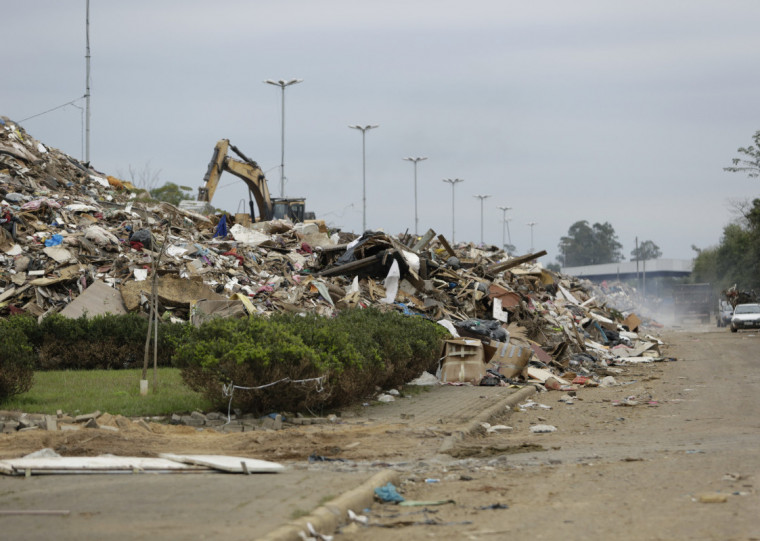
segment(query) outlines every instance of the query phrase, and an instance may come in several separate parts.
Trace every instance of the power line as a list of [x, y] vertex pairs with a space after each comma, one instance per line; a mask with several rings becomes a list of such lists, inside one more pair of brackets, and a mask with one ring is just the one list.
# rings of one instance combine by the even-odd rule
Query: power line
[[74, 105], [76, 101], [82, 100], [86, 96], [82, 96], [75, 99], [50, 109], [42, 112], [23, 119], [19, 121], [19, 123], [35, 118], [54, 111], [60, 109], [69, 105]]

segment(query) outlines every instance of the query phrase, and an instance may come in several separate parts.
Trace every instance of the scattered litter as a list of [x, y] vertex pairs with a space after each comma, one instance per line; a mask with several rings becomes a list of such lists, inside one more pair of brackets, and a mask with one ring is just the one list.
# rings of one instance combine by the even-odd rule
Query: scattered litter
[[509, 505], [500, 503], [496, 503], [494, 504], [477, 507], [476, 509], [481, 510], [490, 510], [509, 509]]
[[369, 521], [369, 517], [362, 515], [357, 515], [353, 510], [349, 509], [347, 511], [348, 518], [351, 522], [355, 522], [366, 525]]
[[416, 500], [409, 500], [403, 501], [398, 504], [401, 507], [419, 507], [436, 506], [448, 504], [456, 504], [455, 500], [447, 499], [449, 500], [432, 500], [428, 501]]
[[723, 503], [727, 502], [728, 498], [728, 494], [724, 493], [716, 492], [709, 492], [705, 493], [697, 494], [692, 500], [696, 502], [703, 503]]
[[549, 433], [557, 431], [557, 429], [555, 426], [551, 425], [539, 424], [541, 425], [534, 425], [529, 428], [532, 433]]
[[409, 385], [423, 386], [436, 385], [439, 383], [438, 378], [434, 375], [428, 372], [423, 372], [422, 375], [409, 382]]
[[534, 409], [536, 408], [549, 410], [553, 407], [545, 404], [529, 401], [519, 405], [518, 406], [519, 411], [525, 411], [529, 409]]
[[403, 502], [404, 498], [398, 492], [396, 488], [393, 484], [389, 482], [385, 485], [380, 487], [375, 488], [374, 492], [377, 497], [383, 502], [389, 502], [396, 503]]

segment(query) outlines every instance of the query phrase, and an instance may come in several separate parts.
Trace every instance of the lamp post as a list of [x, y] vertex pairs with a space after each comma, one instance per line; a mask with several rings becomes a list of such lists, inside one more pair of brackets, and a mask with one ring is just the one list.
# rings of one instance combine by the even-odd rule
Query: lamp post
[[[503, 212], [503, 216], [502, 220], [503, 224], [502, 231], [502, 244], [504, 249], [506, 246], [504, 233], [505, 231], [505, 226], [508, 234], [509, 232], [508, 225], [508, 221], [506, 217], [506, 212], [512, 209], [512, 207], [502, 206], [497, 207]], [[508, 238], [509, 239], [509, 243], [511, 246], [511, 234]]]
[[456, 243], [455, 242], [455, 199], [454, 195], [455, 191], [455, 185], [460, 182], [464, 182], [464, 179], [443, 179], [443, 183], [444, 182], [450, 183], [452, 187], [452, 244]]
[[483, 245], [483, 206], [484, 200], [492, 196], [489, 195], [475, 195], [473, 196], [480, 199], [481, 214], [480, 227], [480, 244]]
[[533, 229], [536, 224], [537, 226], [537, 222], [530, 222], [526, 224], [530, 227], [531, 233], [531, 244], [530, 253], [534, 253], [533, 233]]
[[362, 133], [362, 152], [363, 174], [363, 203], [362, 234], [366, 229], [366, 166], [365, 137], [368, 130], [379, 127], [379, 125], [368, 125], [364, 126], [354, 125], [348, 125], [349, 128], [360, 130]]
[[412, 162], [414, 165], [414, 194], [415, 216], [415, 238], [418, 234], [418, 215], [417, 211], [418, 207], [417, 188], [417, 166], [418, 162], [423, 161], [427, 159], [427, 157], [405, 157], [404, 160]]
[[285, 87], [302, 82], [302, 79], [292, 79], [288, 81], [282, 80], [276, 81], [268, 79], [264, 81], [264, 83], [280, 87], [282, 91], [282, 95], [281, 99], [282, 105], [281, 109], [282, 113], [281, 120], [281, 160], [280, 169], [281, 173], [280, 186], [280, 197], [285, 197], [284, 186], [284, 182], [285, 178], [284, 169], [285, 143]]

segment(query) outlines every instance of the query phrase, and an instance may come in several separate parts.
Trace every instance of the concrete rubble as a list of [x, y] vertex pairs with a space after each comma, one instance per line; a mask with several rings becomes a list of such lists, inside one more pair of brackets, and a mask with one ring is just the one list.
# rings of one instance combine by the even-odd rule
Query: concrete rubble
[[[206, 216], [148, 199], [134, 185], [101, 172], [34, 139], [10, 119], [0, 116], [0, 210], [14, 216], [13, 227], [0, 227], [0, 318], [24, 312], [40, 318], [59, 312], [69, 317], [102, 313], [149, 312], [150, 276], [157, 259], [159, 314], [163, 320], [201, 322], [211, 317], [240, 317], [249, 314], [266, 315], [281, 311], [315, 313], [326, 316], [347, 308], [373, 306], [428, 318], [446, 326], [453, 333], [442, 363], [479, 359], [481, 366], [449, 370], [448, 382], [504, 385], [533, 382], [547, 389], [565, 391], [584, 385], [597, 385], [604, 377], [615, 375], [615, 364], [662, 360], [659, 340], [644, 333], [643, 321], [631, 311], [616, 311], [602, 290], [585, 281], [547, 271], [538, 261], [545, 251], [514, 258], [496, 247], [467, 244], [450, 245], [446, 238], [431, 230], [421, 237], [368, 231], [362, 236], [329, 230], [321, 220], [300, 224], [279, 220], [243, 225], [226, 215], [227, 235], [215, 236], [220, 216]], [[212, 426], [221, 419], [188, 417], [180, 422], [194, 426]]]

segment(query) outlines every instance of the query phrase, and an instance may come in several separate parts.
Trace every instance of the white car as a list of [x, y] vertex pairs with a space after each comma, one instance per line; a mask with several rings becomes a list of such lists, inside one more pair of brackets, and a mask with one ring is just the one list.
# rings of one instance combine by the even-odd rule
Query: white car
[[730, 328], [731, 332], [736, 332], [740, 329], [755, 328], [760, 328], [760, 304], [740, 304], [735, 307], [733, 316], [731, 319]]

